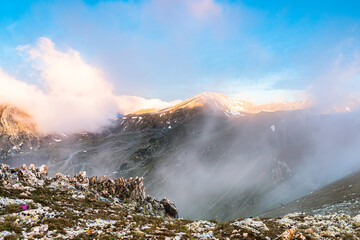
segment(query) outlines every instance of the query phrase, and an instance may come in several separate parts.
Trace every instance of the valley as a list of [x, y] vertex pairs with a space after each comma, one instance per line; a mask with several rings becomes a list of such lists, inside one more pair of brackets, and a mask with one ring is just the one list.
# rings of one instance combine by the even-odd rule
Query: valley
[[[39, 137], [42, 145], [36, 150], [19, 152], [3, 156], [3, 162], [13, 167], [28, 163], [47, 164], [50, 176], [54, 176], [58, 172], [71, 175], [80, 171], [85, 171], [90, 175], [127, 178], [139, 176], [144, 178], [144, 184], [151, 195], [160, 198], [167, 196], [177, 204], [180, 217], [194, 219], [232, 220], [241, 217], [258, 216], [304, 196], [326, 185], [351, 173], [359, 165], [351, 159], [336, 162], [336, 156], [342, 156], [341, 149], [349, 148], [353, 151], [360, 135], [357, 131], [359, 122], [349, 117], [357, 113], [341, 114], [317, 114], [308, 109], [289, 109], [289, 104], [284, 110], [276, 111], [265, 110], [258, 112], [248, 112], [243, 108], [239, 108], [239, 102], [232, 102], [222, 95], [205, 93], [172, 108], [159, 111], [128, 115], [116, 118], [100, 133], [82, 133], [69, 136], [58, 134], [54, 136]], [[337, 152], [330, 151], [339, 142], [343, 144]], [[331, 128], [337, 122], [342, 122], [339, 126]], [[333, 142], [334, 136], [340, 141]], [[322, 169], [322, 174], [318, 174], [318, 169]], [[283, 211], [280, 215], [291, 212]], [[323, 161], [330, 156], [331, 160]], [[349, 165], [350, 160], [354, 165]]]

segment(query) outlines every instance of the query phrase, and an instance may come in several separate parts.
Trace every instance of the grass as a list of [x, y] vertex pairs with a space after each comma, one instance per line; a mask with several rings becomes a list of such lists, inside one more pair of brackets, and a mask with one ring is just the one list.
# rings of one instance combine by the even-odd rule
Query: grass
[[22, 232], [22, 228], [15, 222], [17, 218], [16, 217], [12, 217], [8, 216], [2, 221], [0, 221], [0, 232], [5, 231], [12, 232], [16, 232], [14, 233], [20, 234]]
[[[0, 210], [0, 215], [4, 215], [9, 214], [16, 213], [24, 211], [22, 207], [22, 204], [9, 204], [8, 206], [7, 204], [3, 210]], [[32, 203], [28, 203], [27, 205], [26, 203], [27, 209], [27, 210], [32, 209], [36, 209], [36, 205], [35, 205]]]
[[4, 240], [18, 240], [19, 238], [17, 235], [13, 234], [9, 235], [8, 235], [4, 237]]
[[71, 220], [64, 218], [50, 218], [48, 219], [43, 220], [43, 224], [47, 224], [49, 230], [57, 230], [59, 233], [64, 234], [67, 232], [63, 229], [69, 227], [73, 227], [75, 226], [75, 222]]

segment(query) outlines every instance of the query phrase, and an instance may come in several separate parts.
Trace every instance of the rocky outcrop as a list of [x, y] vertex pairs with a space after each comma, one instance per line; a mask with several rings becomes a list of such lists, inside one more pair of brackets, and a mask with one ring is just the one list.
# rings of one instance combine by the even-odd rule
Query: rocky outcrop
[[87, 194], [96, 198], [111, 202], [115, 201], [130, 202], [136, 205], [138, 209], [154, 215], [158, 215], [176, 218], [178, 214], [175, 204], [174, 204], [166, 198], [160, 201], [150, 196], [146, 196], [145, 188], [143, 182], [143, 178], [131, 178], [127, 179], [121, 178], [107, 178], [105, 175], [98, 178], [96, 176], [90, 177], [86, 176], [86, 172], [80, 172], [72, 177], [58, 173], [55, 178], [47, 178], [48, 172], [47, 166], [43, 165], [37, 168], [34, 164], [30, 164], [28, 169], [25, 164], [18, 168], [11, 168], [4, 164], [0, 164], [0, 185], [10, 188], [16, 185], [20, 189], [24, 189], [25, 187], [40, 187], [46, 185], [50, 185], [54, 187], [61, 185], [66, 185], [74, 188], [85, 196]]
[[32, 163], [28, 168], [25, 164], [19, 168], [11, 168], [4, 164], [0, 164], [0, 239], [136, 239], [230, 239], [287, 239], [360, 239], [360, 215], [352, 216], [341, 214], [317, 215], [310, 215], [302, 213], [294, 213], [276, 218], [261, 218], [257, 217], [241, 219], [229, 222], [223, 222], [200, 220], [195, 221], [171, 218], [178, 213], [174, 204], [165, 198], [159, 201], [149, 196], [145, 196], [145, 189], [142, 182], [142, 178], [127, 179], [112, 179], [105, 176], [99, 177], [87, 177], [85, 172], [80, 172], [72, 177], [61, 174], [57, 174], [56, 178], [47, 178], [48, 168], [44, 165], [36, 168]]

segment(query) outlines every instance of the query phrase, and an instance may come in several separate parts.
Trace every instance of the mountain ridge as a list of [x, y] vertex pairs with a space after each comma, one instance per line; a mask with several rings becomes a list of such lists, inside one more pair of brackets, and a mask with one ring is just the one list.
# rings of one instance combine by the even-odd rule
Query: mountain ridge
[[223, 111], [227, 116], [234, 115], [238, 115], [244, 113], [258, 113], [262, 111], [275, 111], [296, 110], [305, 108], [310, 105], [307, 101], [293, 102], [278, 102], [263, 104], [256, 104], [246, 101], [233, 98], [222, 93], [218, 93], [209, 91], [206, 91], [184, 101], [174, 106], [159, 110], [157, 109], [148, 109], [144, 113], [140, 110], [132, 114], [138, 115], [153, 114], [159, 114], [171, 112], [181, 109], [185, 108], [189, 109], [194, 108], [207, 108], [213, 110]]

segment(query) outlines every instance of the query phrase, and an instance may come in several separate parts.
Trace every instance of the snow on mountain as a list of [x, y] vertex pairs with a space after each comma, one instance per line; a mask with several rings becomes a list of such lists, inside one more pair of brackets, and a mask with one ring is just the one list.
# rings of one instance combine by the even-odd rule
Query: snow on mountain
[[223, 113], [227, 116], [231, 116], [242, 115], [245, 113], [258, 113], [264, 111], [269, 112], [289, 110], [293, 110], [302, 109], [309, 105], [305, 102], [295, 102], [281, 103], [259, 104], [255, 104], [245, 101], [233, 98], [221, 93], [210, 92], [208, 91], [197, 95], [178, 104], [174, 106], [164, 109], [160, 110], [148, 111], [139, 111], [133, 114], [141, 115], [142, 114], [159, 114], [162, 116], [167, 113], [171, 113], [180, 109], [184, 109], [203, 108], [214, 111], [219, 111]]

